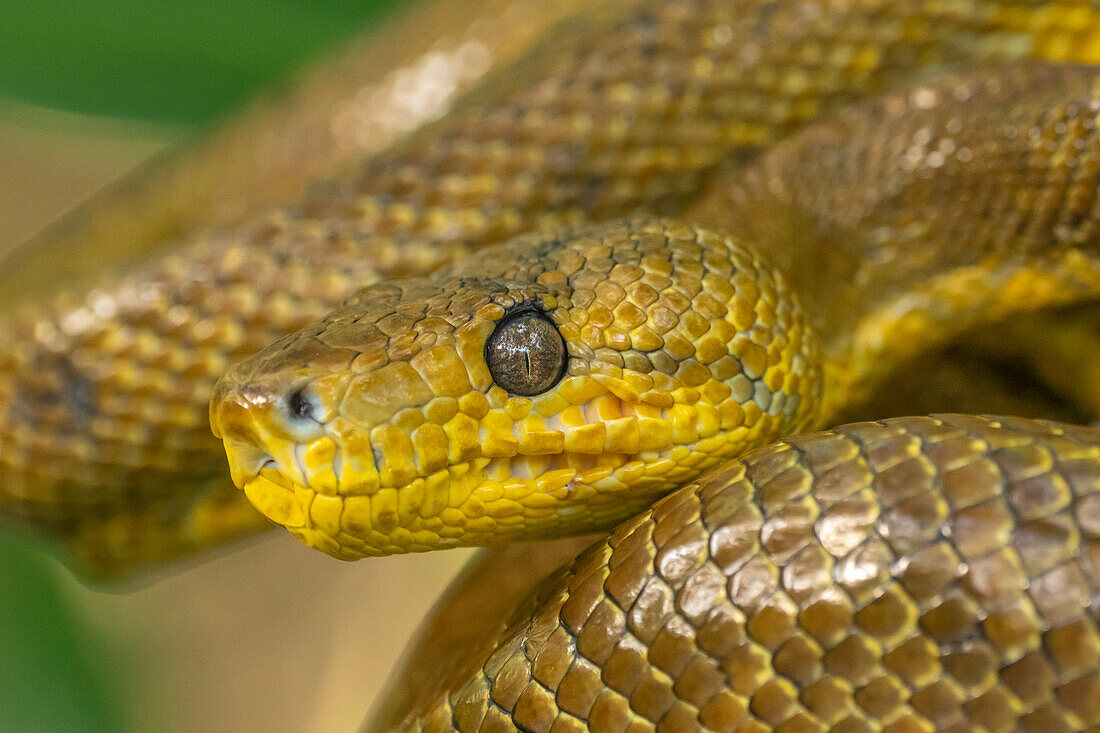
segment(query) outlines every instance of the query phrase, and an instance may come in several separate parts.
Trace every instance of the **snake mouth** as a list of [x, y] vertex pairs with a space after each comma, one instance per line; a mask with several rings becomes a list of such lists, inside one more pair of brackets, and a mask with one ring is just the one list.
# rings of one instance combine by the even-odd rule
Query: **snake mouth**
[[[606, 526], [723, 458], [752, 444], [755, 437], [739, 408], [727, 414], [702, 400], [676, 411], [681, 418], [689, 413], [690, 433], [677, 434], [671, 427], [672, 410], [603, 392], [548, 416], [525, 414], [519, 422], [503, 408], [478, 420], [462, 412], [443, 425], [419, 426], [409, 434], [392, 425], [375, 427], [368, 439], [363, 430], [340, 416], [327, 425], [327, 433], [309, 442], [287, 441], [257, 418], [238, 432], [251, 442], [225, 441], [237, 484], [261, 513], [307, 545], [341, 559], [419, 551], [451, 546], [488, 544], [513, 538], [591, 531], [594, 526]], [[784, 419], [782, 410], [749, 421], [765, 428]], [[743, 426], [723, 433], [720, 428], [725, 419]]]
[[651, 476], [652, 486], [623, 497], [619, 477], [612, 476], [616, 469], [631, 471], [643, 485], [644, 463], [627, 457], [573, 457], [585, 464], [567, 468], [568, 457], [516, 456], [502, 459], [477, 458], [398, 488], [384, 488], [367, 495], [331, 494], [298, 482], [278, 469], [278, 461], [271, 460], [240, 486], [249, 500], [266, 518], [281, 525], [304, 544], [343, 560], [460, 546], [481, 545], [521, 537], [534, 538], [587, 531], [593, 520], [603, 526], [627, 511], [632, 513], [668, 488], [663, 481]]

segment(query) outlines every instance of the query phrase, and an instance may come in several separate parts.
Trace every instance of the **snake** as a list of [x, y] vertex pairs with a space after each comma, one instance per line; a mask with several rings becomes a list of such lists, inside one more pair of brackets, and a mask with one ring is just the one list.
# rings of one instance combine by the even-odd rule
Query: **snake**
[[[1100, 288], [1096, 238], [1098, 72], [1082, 63], [1100, 55], [1100, 18], [1089, 3], [936, 2], [609, 2], [546, 20], [545, 31], [455, 98], [453, 107], [285, 205], [186, 233], [102, 273], [37, 273], [57, 290], [4, 305], [0, 330], [0, 509], [8, 519], [61, 536], [87, 571], [104, 574], [173, 557], [280, 523], [305, 543], [342, 559], [610, 531], [605, 537], [499, 551], [470, 568], [427, 624], [372, 724], [378, 730], [1084, 730], [1100, 722], [1100, 634], [1097, 629], [1100, 431], [1057, 421], [954, 415], [859, 422], [817, 433], [922, 354], [983, 325], [1011, 322], [1020, 312], [1087, 302]], [[518, 559], [572, 552], [588, 546], [562, 569], [522, 570]]]

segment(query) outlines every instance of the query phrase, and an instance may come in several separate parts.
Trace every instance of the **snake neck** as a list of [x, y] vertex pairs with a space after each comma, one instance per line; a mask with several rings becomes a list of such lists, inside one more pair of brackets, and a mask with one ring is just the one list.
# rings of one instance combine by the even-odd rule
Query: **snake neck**
[[823, 343], [825, 384], [821, 420], [827, 422], [841, 405], [865, 396], [895, 367], [966, 329], [1020, 312], [1095, 296], [1100, 286], [1096, 224], [1088, 215], [1100, 203], [1094, 178], [1100, 165], [1100, 146], [1094, 118], [1100, 105], [1096, 70], [1091, 68], [1035, 66], [992, 77], [960, 76], [869, 103], [859, 110], [786, 141], [728, 182], [721, 184], [689, 215], [735, 233], [777, 265], [791, 281]]

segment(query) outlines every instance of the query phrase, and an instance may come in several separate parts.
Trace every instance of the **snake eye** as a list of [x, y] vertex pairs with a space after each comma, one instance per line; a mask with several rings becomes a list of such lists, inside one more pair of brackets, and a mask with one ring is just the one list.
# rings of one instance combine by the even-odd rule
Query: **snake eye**
[[538, 312], [524, 311], [502, 320], [486, 342], [485, 356], [490, 373], [496, 384], [510, 393], [523, 396], [532, 396], [545, 392], [556, 384], [564, 374], [567, 358], [564, 340], [553, 323], [544, 315]]

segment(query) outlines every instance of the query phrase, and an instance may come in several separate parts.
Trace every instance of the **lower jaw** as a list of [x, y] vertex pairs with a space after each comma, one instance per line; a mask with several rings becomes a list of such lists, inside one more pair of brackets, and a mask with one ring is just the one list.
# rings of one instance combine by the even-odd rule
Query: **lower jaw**
[[[315, 490], [293, 482], [281, 474], [262, 472], [242, 487], [249, 501], [270, 520], [283, 526], [304, 544], [343, 560], [526, 539], [591, 532], [614, 524], [692, 476], [677, 477], [674, 482], [654, 476], [646, 486], [637, 475], [629, 482], [638, 493], [625, 491], [627, 475], [610, 475], [625, 470], [625, 456], [614, 464], [585, 466], [538, 475], [545, 469], [558, 467], [543, 459], [513, 459], [503, 465], [484, 458], [455, 468], [438, 480], [446, 483], [434, 488], [423, 479], [404, 487], [380, 489], [368, 495], [339, 495]], [[518, 460], [531, 461], [523, 472], [538, 478], [520, 478], [513, 475]], [[552, 481], [552, 474], [562, 474], [561, 481]], [[634, 473], [646, 473], [640, 465]]]
[[[594, 494], [591, 501], [578, 506], [557, 506], [550, 496], [541, 495], [537, 504], [516, 505], [509, 511], [494, 509], [475, 511], [459, 520], [435, 516], [413, 523], [412, 527], [400, 525], [386, 529], [363, 521], [369, 516], [366, 502], [376, 497], [329, 496], [298, 485], [288, 487], [260, 476], [245, 485], [244, 490], [250, 502], [269, 519], [283, 526], [302, 543], [338, 559], [348, 561], [377, 556], [429, 551], [466, 546], [479, 546], [520, 539], [541, 539], [589, 532], [612, 525], [627, 515], [635, 513], [654, 498], [652, 494], [632, 497]], [[580, 492], [590, 492], [592, 487], [577, 487]]]
[[245, 484], [242, 488], [250, 503], [271, 521], [285, 528], [302, 543], [339, 559], [352, 560], [363, 557], [368, 553], [348, 550], [327, 534], [314, 526], [307, 513], [317, 495], [313, 490], [299, 486], [289, 487], [260, 475]]
[[245, 484], [242, 488], [251, 504], [270, 520], [291, 530], [303, 527], [306, 523], [306, 517], [294, 491], [261, 475]]

